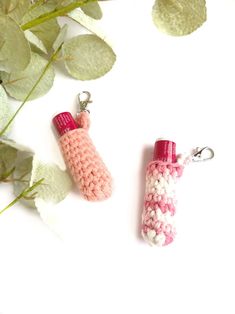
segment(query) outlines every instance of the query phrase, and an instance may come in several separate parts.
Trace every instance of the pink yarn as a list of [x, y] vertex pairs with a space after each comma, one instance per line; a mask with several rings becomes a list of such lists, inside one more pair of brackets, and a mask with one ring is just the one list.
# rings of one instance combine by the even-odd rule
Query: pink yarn
[[88, 131], [90, 124], [89, 114], [85, 111], [78, 114], [77, 121], [79, 128], [66, 133], [59, 139], [62, 152], [66, 163], [75, 182], [83, 195], [87, 200], [92, 201], [103, 200], [109, 198], [112, 192], [112, 180], [110, 174], [98, 153], [88, 133]]
[[164, 246], [169, 244], [175, 239], [176, 232], [174, 224], [175, 206], [176, 202], [175, 191], [175, 184], [177, 180], [182, 174], [184, 167], [176, 163], [169, 163], [158, 161], [153, 161], [147, 166], [146, 181], [146, 191], [145, 195], [144, 208], [142, 216], [142, 235], [147, 242], [152, 245]]

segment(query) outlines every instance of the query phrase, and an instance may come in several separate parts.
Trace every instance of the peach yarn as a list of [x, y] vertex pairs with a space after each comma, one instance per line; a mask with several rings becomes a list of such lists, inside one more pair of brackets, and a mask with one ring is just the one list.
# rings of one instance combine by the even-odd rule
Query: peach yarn
[[88, 133], [90, 124], [89, 113], [83, 110], [77, 117], [77, 121], [79, 128], [65, 133], [59, 140], [64, 159], [76, 184], [85, 198], [90, 201], [104, 200], [111, 196], [112, 190], [112, 181], [111, 176], [95, 147]]

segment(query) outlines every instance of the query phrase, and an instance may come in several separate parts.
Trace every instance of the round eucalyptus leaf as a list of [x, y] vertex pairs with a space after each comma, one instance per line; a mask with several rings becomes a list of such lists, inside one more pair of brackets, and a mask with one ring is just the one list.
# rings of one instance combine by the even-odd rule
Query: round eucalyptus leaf
[[174, 0], [176, 1], [168, 0], [156, 0], [152, 12], [153, 20], [156, 26], [162, 31], [174, 36], [179, 36], [186, 35], [191, 33], [201, 26], [206, 20], [206, 4], [205, 0]]
[[16, 22], [10, 17], [6, 15], [0, 15], [0, 70], [3, 70], [7, 72], [24, 70], [30, 62], [31, 55], [30, 46], [26, 38], [25, 37], [24, 33]]
[[[27, 68], [23, 71], [9, 73], [3, 72], [1, 74], [1, 78], [4, 86], [9, 95], [15, 98], [15, 99], [23, 101], [26, 97], [39, 78], [46, 66], [48, 61], [39, 55], [32, 52], [31, 61]], [[48, 92], [51, 88], [53, 84], [55, 75], [54, 71], [53, 66], [50, 66], [45, 73], [38, 84], [36, 88], [32, 94], [29, 99], [31, 100], [42, 96]]]
[[86, 34], [88, 35], [81, 35], [73, 38], [64, 43], [62, 47], [62, 53], [65, 61], [65, 65], [70, 75], [77, 79], [82, 80], [89, 80], [98, 78], [110, 71], [116, 59], [116, 56], [111, 47], [98, 36], [94, 35]]

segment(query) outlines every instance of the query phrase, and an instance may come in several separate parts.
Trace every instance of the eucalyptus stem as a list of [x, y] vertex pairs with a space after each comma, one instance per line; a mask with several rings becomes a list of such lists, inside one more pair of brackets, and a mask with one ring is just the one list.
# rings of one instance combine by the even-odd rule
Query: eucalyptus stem
[[27, 102], [41, 80], [52, 63], [55, 59], [61, 48], [61, 45], [51, 56], [38, 79], [37, 80], [28, 94], [22, 103], [10, 119], [0, 132], [0, 137], [5, 133], [8, 128], [12, 123], [17, 115], [24, 106], [26, 102]]
[[67, 14], [69, 12], [77, 8], [85, 5], [92, 2], [97, 2], [97, 0], [83, 0], [72, 3], [62, 8], [54, 10], [54, 11], [47, 13], [44, 14], [38, 17], [37, 18], [26, 23], [21, 26], [21, 29], [25, 31], [26, 30], [43, 23], [51, 19], [55, 18], [59, 16], [63, 16]]
[[18, 201], [25, 197], [31, 192], [36, 189], [39, 185], [41, 185], [44, 179], [40, 179], [39, 181], [35, 182], [32, 186], [27, 188], [20, 193], [15, 199], [4, 208], [1, 210], [0, 211], [0, 215], [8, 209], [15, 205]]

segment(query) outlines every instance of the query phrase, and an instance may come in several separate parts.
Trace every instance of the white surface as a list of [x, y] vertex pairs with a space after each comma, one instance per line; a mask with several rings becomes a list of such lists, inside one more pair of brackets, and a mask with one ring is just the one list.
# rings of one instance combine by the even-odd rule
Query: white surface
[[[190, 36], [179, 38], [170, 37], [159, 32], [151, 22], [151, 1], [130, 0], [104, 3], [104, 18], [102, 24], [117, 54], [117, 61], [112, 71], [104, 77], [96, 81], [80, 82], [64, 76], [64, 70], [59, 70], [53, 88], [48, 95], [27, 105], [18, 117], [14, 127], [14, 138], [34, 148], [43, 159], [63, 164], [55, 138], [50, 127], [51, 118], [55, 112], [66, 110], [75, 111], [75, 96], [79, 91], [90, 90], [94, 103], [90, 106], [92, 123], [90, 133], [112, 173], [115, 184], [112, 199], [101, 203], [89, 203], [81, 199], [75, 191], [54, 209], [51, 214], [56, 221], [55, 231], [61, 235], [57, 237], [40, 219], [37, 214], [17, 205], [0, 217], [0, 314], [82, 314], [159, 313], [163, 314], [234, 313], [234, 237], [234, 167], [232, 162], [234, 157], [234, 111], [235, 95], [234, 91], [235, 67], [235, 2], [231, 0], [216, 1], [208, 0], [208, 21], [204, 26]], [[177, 141], [178, 153], [196, 146], [208, 145], [214, 148], [217, 157], [211, 162], [191, 165], [186, 171], [178, 187], [178, 235], [175, 243], [162, 249], [149, 247], [138, 237], [144, 190], [144, 169], [151, 156], [151, 148], [156, 138], [164, 136]], [[0, 208], [12, 199], [10, 187], [1, 187]], [[79, 29], [73, 24], [74, 35]]]

